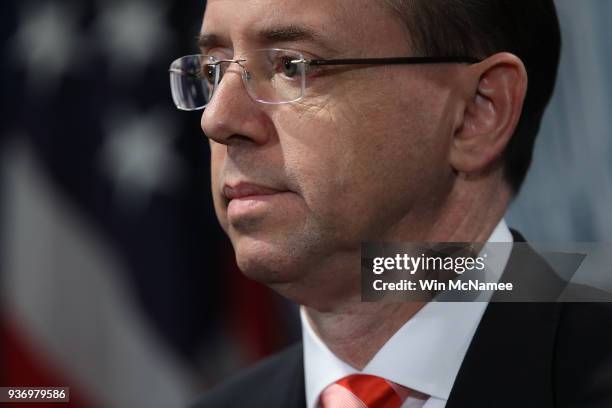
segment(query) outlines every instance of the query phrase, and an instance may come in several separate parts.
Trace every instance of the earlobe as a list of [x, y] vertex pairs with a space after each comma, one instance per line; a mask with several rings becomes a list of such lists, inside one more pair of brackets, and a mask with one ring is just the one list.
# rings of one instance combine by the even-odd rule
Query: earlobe
[[466, 173], [478, 172], [484, 170], [493, 164], [503, 153], [518, 123], [520, 117], [527, 88], [527, 74], [521, 59], [509, 53], [500, 53], [492, 56], [473, 67], [470, 74], [473, 79], [469, 89], [465, 96], [464, 110], [456, 127], [450, 154], [451, 165], [456, 171]]

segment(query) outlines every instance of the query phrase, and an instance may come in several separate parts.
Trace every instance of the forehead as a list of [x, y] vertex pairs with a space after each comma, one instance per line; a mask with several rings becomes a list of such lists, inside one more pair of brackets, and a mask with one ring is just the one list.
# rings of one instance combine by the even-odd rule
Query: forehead
[[327, 40], [340, 50], [359, 48], [372, 49], [384, 53], [392, 50], [396, 53], [406, 50], [408, 43], [408, 32], [398, 17], [385, 5], [383, 0], [208, 0], [202, 27], [202, 33], [213, 34], [229, 46], [237, 48], [243, 43], [248, 46], [257, 41], [259, 33], [272, 30], [278, 27], [295, 27], [304, 28], [313, 33], [322, 40]]

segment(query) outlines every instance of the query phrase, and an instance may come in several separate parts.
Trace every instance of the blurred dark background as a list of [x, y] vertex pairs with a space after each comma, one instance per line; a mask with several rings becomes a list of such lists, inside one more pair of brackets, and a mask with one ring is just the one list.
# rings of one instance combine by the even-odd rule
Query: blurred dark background
[[203, 1], [75, 1], [4, 1], [2, 5], [2, 107], [0, 247], [2, 287], [2, 385], [71, 385], [72, 406], [131, 407], [182, 407], [196, 395], [238, 369], [280, 348], [299, 335], [295, 309], [263, 287], [243, 278], [234, 264], [233, 253], [214, 216], [210, 193], [208, 144], [200, 128], [200, 112], [186, 113], [175, 110], [169, 92], [168, 69], [171, 60], [196, 51], [195, 42], [204, 10]]
[[[0, 79], [2, 100], [0, 142], [0, 385], [71, 386], [71, 407], [180, 407], [228, 375], [300, 337], [296, 308], [263, 287], [243, 278], [235, 266], [231, 248], [215, 219], [210, 195], [208, 145], [200, 127], [200, 114], [175, 111], [169, 92], [167, 67], [175, 58], [196, 52], [195, 42], [205, 5], [203, 1], [105, 0], [2, 1], [0, 46], [3, 50]], [[535, 161], [525, 186], [510, 212], [508, 222], [534, 241], [608, 241], [612, 239], [612, 140], [611, 135], [612, 51], [606, 26], [612, 15], [612, 1], [557, 0], [564, 36], [564, 49], [558, 87], [536, 145]]]

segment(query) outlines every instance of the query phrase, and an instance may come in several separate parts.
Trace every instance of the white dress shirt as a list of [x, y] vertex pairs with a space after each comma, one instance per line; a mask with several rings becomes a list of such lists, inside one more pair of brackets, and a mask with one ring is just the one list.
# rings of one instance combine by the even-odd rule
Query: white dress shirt
[[[303, 333], [303, 342], [306, 398], [307, 408], [316, 408], [322, 391], [329, 385], [346, 376], [357, 373], [375, 375], [430, 396], [422, 408], [441, 408], [445, 406], [459, 369], [479, 323], [487, 306], [490, 295], [483, 295], [487, 297], [473, 302], [429, 302], [400, 328], [375, 355], [361, 372], [347, 364], [333, 354], [313, 330], [303, 306], [300, 311]], [[488, 283], [498, 281], [508, 261], [512, 245], [488, 253], [486, 274]], [[487, 242], [513, 242], [512, 236], [503, 218], [496, 227]], [[401, 407], [408, 408], [415, 402], [408, 398]]]

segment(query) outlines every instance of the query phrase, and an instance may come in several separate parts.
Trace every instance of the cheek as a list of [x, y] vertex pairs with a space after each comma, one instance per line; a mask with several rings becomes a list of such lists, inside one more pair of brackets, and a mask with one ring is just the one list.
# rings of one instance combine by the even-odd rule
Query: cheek
[[[386, 188], [380, 182], [389, 171], [384, 165], [389, 162], [381, 159], [388, 151], [380, 140], [380, 129], [376, 129], [361, 113], [351, 112], [346, 107], [325, 105], [326, 109], [314, 108], [300, 116], [300, 120], [277, 120], [287, 173], [299, 187], [299, 191], [311, 213], [312, 220], [321, 228], [338, 236], [333, 239], [355, 239], [367, 229], [368, 220], [378, 202], [377, 198]], [[359, 122], [351, 121], [353, 117], [361, 118]]]
[[440, 152], [434, 150], [437, 118], [438, 113], [433, 109], [417, 109], [415, 101], [410, 100], [398, 106], [397, 100], [390, 102], [390, 98], [380, 97], [377, 104], [367, 103], [344, 103], [335, 105], [314, 100], [311, 105], [301, 104], [305, 110], [299, 115], [279, 116], [276, 121], [281, 137], [287, 171], [301, 188], [300, 192], [321, 228], [327, 228], [343, 238], [362, 239], [382, 226], [402, 217], [414, 198], [424, 193], [430, 180], [434, 177], [428, 163], [441, 161]]

